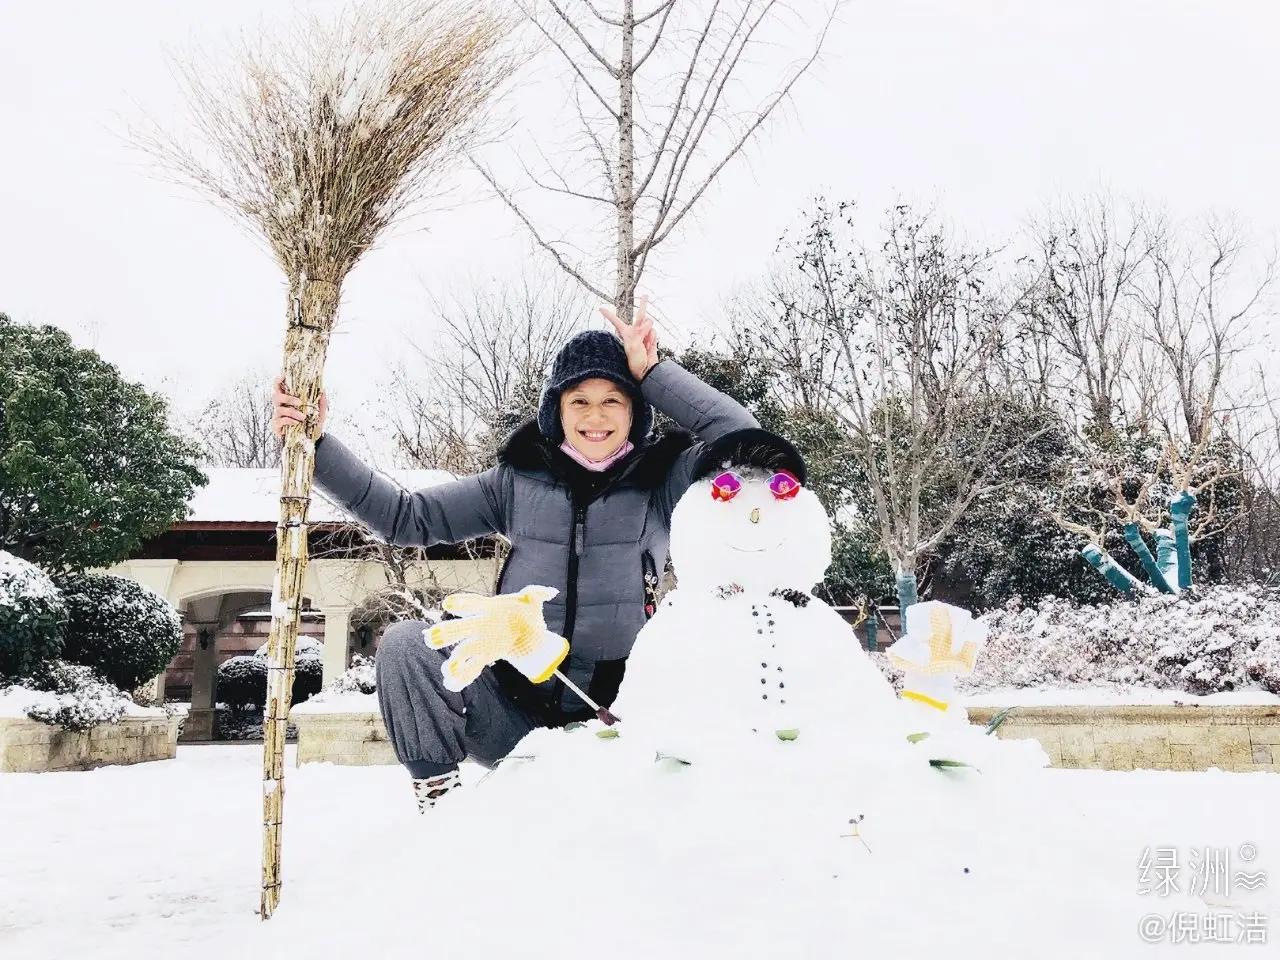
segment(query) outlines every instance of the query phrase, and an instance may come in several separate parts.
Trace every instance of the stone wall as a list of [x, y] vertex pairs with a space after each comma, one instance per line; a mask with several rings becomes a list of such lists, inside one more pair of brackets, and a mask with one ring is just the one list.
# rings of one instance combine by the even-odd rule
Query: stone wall
[[297, 727], [297, 765], [313, 762], [328, 762], [340, 765], [374, 765], [393, 764], [397, 761], [381, 717], [377, 712], [345, 713], [317, 713], [297, 711], [291, 713], [289, 721]]
[[[1192, 771], [1213, 768], [1236, 772], [1264, 771], [1280, 772], [1280, 705], [1193, 705], [1071, 706], [1038, 706], [1014, 707], [996, 733], [1003, 738], [1034, 738], [1042, 744], [1054, 767], [1115, 770], [1156, 769]], [[342, 765], [394, 764], [396, 760], [380, 716], [376, 712], [320, 713], [296, 712], [290, 716], [298, 730], [297, 763], [326, 762]], [[1000, 707], [968, 707], [970, 722], [986, 726]]]
[[87, 770], [106, 765], [135, 763], [174, 758], [181, 716], [169, 717], [130, 717], [113, 724], [103, 724], [86, 731], [69, 731], [25, 718], [0, 718], [0, 771], [21, 773]]
[[[1117, 770], [1153, 769], [1190, 771], [1214, 768], [1236, 772], [1264, 771], [1280, 772], [1280, 705], [1192, 704], [1152, 705], [1027, 706], [1013, 708], [998, 730], [998, 736], [1009, 738], [1034, 738], [1042, 744], [1054, 767]], [[968, 707], [970, 721], [986, 725], [998, 711], [999, 707]]]

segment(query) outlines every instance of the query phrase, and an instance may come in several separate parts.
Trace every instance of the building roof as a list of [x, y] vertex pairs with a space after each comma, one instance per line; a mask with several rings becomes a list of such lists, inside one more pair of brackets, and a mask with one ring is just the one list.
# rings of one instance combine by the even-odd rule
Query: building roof
[[[275, 524], [279, 520], [280, 473], [279, 469], [204, 468], [210, 483], [197, 491], [189, 503], [190, 512], [186, 520], [174, 525], [179, 528], [185, 524]], [[456, 479], [453, 474], [440, 470], [392, 470], [379, 472], [410, 492]], [[309, 523], [344, 523], [350, 519], [324, 497], [317, 488], [313, 488], [312, 501], [308, 516]]]

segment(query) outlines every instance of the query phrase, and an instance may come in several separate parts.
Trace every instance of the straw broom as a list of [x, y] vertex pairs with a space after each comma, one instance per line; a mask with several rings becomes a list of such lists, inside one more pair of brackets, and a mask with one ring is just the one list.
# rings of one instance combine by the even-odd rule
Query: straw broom
[[313, 472], [316, 417], [329, 338], [336, 320], [343, 281], [361, 257], [478, 138], [487, 106], [518, 65], [507, 43], [515, 23], [478, 0], [391, 2], [362, 6], [331, 25], [312, 19], [278, 43], [243, 44], [228, 71], [178, 64], [198, 144], [191, 146], [161, 132], [134, 133], [130, 139], [158, 159], [166, 172], [209, 195], [267, 245], [288, 280], [283, 366], [286, 391], [304, 400], [306, 423], [289, 427], [284, 437], [276, 574], [272, 596], [264, 734], [261, 918], [270, 918], [280, 898], [284, 747], [292, 691], [301, 591], [307, 558], [307, 518]]

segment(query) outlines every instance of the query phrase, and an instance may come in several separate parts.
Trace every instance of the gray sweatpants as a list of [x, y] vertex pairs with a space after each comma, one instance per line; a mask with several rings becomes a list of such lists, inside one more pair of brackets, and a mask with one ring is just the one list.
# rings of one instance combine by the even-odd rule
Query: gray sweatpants
[[520, 740], [538, 725], [502, 692], [491, 670], [486, 668], [477, 679], [459, 693], [443, 688], [441, 667], [449, 652], [427, 648], [423, 634], [430, 624], [417, 621], [403, 621], [389, 626], [378, 645], [375, 663], [378, 700], [388, 735], [398, 758], [412, 776], [422, 778], [446, 772], [468, 757], [489, 768], [508, 755]]

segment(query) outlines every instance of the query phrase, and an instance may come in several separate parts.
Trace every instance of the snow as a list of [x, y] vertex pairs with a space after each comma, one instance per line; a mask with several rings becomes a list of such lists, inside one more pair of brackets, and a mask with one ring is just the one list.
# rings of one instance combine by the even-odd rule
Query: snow
[[34, 565], [6, 551], [0, 550], [0, 606], [16, 606], [20, 599], [25, 601], [36, 600], [60, 603], [60, 594], [50, 578]]
[[295, 716], [300, 714], [361, 713], [377, 713], [379, 709], [377, 695], [352, 692], [334, 693], [322, 692], [291, 708], [290, 715]]
[[372, 48], [352, 52], [344, 63], [343, 72], [337, 86], [340, 95], [334, 109], [340, 120], [348, 124], [356, 117], [364, 106], [381, 106], [388, 101], [390, 88], [395, 76], [395, 63], [392, 53], [386, 49]]
[[[27, 718], [29, 710], [36, 709], [52, 712], [75, 703], [78, 699], [72, 694], [58, 694], [15, 685], [0, 690], [0, 717], [13, 718]], [[122, 695], [112, 699], [112, 704], [118, 704], [118, 714], [129, 717], [148, 718], [165, 717], [166, 713], [163, 709], [140, 706]]]
[[[961, 704], [966, 707], [1048, 706], [1095, 706], [1149, 704], [1172, 705], [1280, 705], [1280, 696], [1260, 690], [1231, 691], [1199, 696], [1164, 689], [1140, 687], [1093, 687], [1004, 688], [959, 695]], [[345, 713], [378, 712], [377, 694], [344, 693], [333, 694], [324, 692], [293, 708], [294, 713]]]
[[1120, 685], [1165, 688], [1188, 694], [1205, 694], [1241, 689], [1262, 689], [1280, 693], [1280, 591], [1273, 587], [1222, 584], [1194, 588], [1176, 596], [1150, 595], [1091, 607], [1052, 597], [1025, 608], [1015, 602], [982, 616], [990, 631], [986, 651], [968, 684], [971, 689], [1000, 687]]
[[[1200, 956], [1205, 949], [1186, 944], [1144, 945], [1137, 928], [1142, 917], [1182, 910], [1199, 919], [1219, 910], [1259, 911], [1268, 917], [1267, 943], [1275, 943], [1280, 885], [1203, 897], [1189, 892], [1191, 851], [1227, 846], [1236, 873], [1241, 844], [1256, 845], [1254, 865], [1274, 878], [1280, 865], [1280, 775], [1050, 770], [1000, 800], [1001, 825], [985, 829], [961, 866], [943, 851], [927, 862], [907, 862], [878, 836], [870, 818], [857, 827], [867, 846], [845, 836], [786, 864], [785, 830], [755, 834], [736, 797], [727, 792], [713, 810], [694, 807], [677, 774], [661, 778], [650, 815], [609, 819], [616, 795], [599, 793], [595, 769], [581, 767], [548, 796], [489, 789], [498, 778], [478, 783], [483, 770], [464, 764], [464, 786], [424, 818], [415, 812], [406, 774], [397, 767], [294, 766], [294, 748], [287, 749], [282, 901], [269, 923], [258, 921], [262, 794], [261, 750], [253, 747], [181, 745], [175, 760], [77, 773], [0, 775], [0, 810], [24, 828], [0, 831], [0, 938], [4, 956], [34, 960], [134, 960], [163, 948], [190, 960], [217, 960], [236, 955], [322, 960], [355, 957], [485, 956], [564, 957], [573, 944], [602, 945], [607, 958], [917, 958], [997, 956], [1064, 957]], [[533, 860], [556, 839], [542, 835], [544, 812], [559, 806], [588, 812], [582, 826], [594, 832], [563, 857]], [[1167, 848], [1177, 851], [1179, 892], [1143, 894], [1141, 861]], [[1041, 848], [1008, 849], [1025, 824], [1070, 835], [1070, 851], [1050, 860]], [[778, 826], [805, 820], [804, 808], [776, 808]], [[712, 813], [718, 826], [699, 837], [688, 824], [707, 824]], [[602, 754], [624, 740], [594, 742]], [[534, 773], [534, 761], [518, 765], [516, 774]], [[1038, 805], [1071, 814], [1039, 815]]]
[[[323, 641], [317, 638], [303, 635], [295, 638], [295, 659], [306, 656], [322, 657], [324, 649]], [[265, 659], [268, 655], [270, 641], [257, 648], [253, 656]]]
[[[775, 590], [807, 586], [808, 566], [774, 563], [774, 549], [720, 563], [717, 544], [744, 554], [770, 544], [799, 559], [816, 515], [804, 498], [774, 504], [747, 482], [740, 501], [714, 505], [699, 483], [677, 505], [671, 543], [680, 583], [640, 633], [615, 710], [622, 722], [532, 731], [493, 772], [464, 764], [463, 786], [420, 817], [404, 770], [388, 767], [286, 766], [283, 901], [270, 923], [258, 922], [262, 796], [260, 749], [181, 745], [176, 760], [84, 773], [0, 777], [0, 810], [25, 829], [0, 832], [0, 926], [7, 956], [133, 958], [160, 945], [195, 960], [230, 956], [324, 958], [449, 956], [553, 958], [590, 951], [614, 960], [812, 957], [913, 958], [1023, 956], [1039, 959], [1187, 955], [1186, 924], [1202, 936], [1217, 917], [1269, 944], [1280, 908], [1280, 884], [1239, 885], [1240, 872], [1275, 871], [1280, 860], [1280, 776], [1268, 773], [1054, 770], [1036, 740], [989, 736], [958, 714], [900, 700], [873, 658], [849, 641], [847, 625], [824, 603]], [[322, 707], [374, 709], [375, 697], [337, 684]], [[1152, 888], [1170, 854], [1172, 888]], [[1226, 871], [1209, 870], [1206, 855], [1229, 857]], [[722, 591], [724, 572], [742, 589]]]
[[[279, 522], [280, 471], [275, 469], [219, 468], [205, 468], [209, 483], [195, 493], [190, 502], [190, 513], [185, 522]], [[438, 485], [456, 479], [452, 473], [436, 470], [393, 470], [383, 474], [406, 490], [412, 491]], [[308, 516], [309, 523], [328, 523], [349, 522], [347, 515], [321, 495], [318, 488], [313, 487], [313, 497]]]

